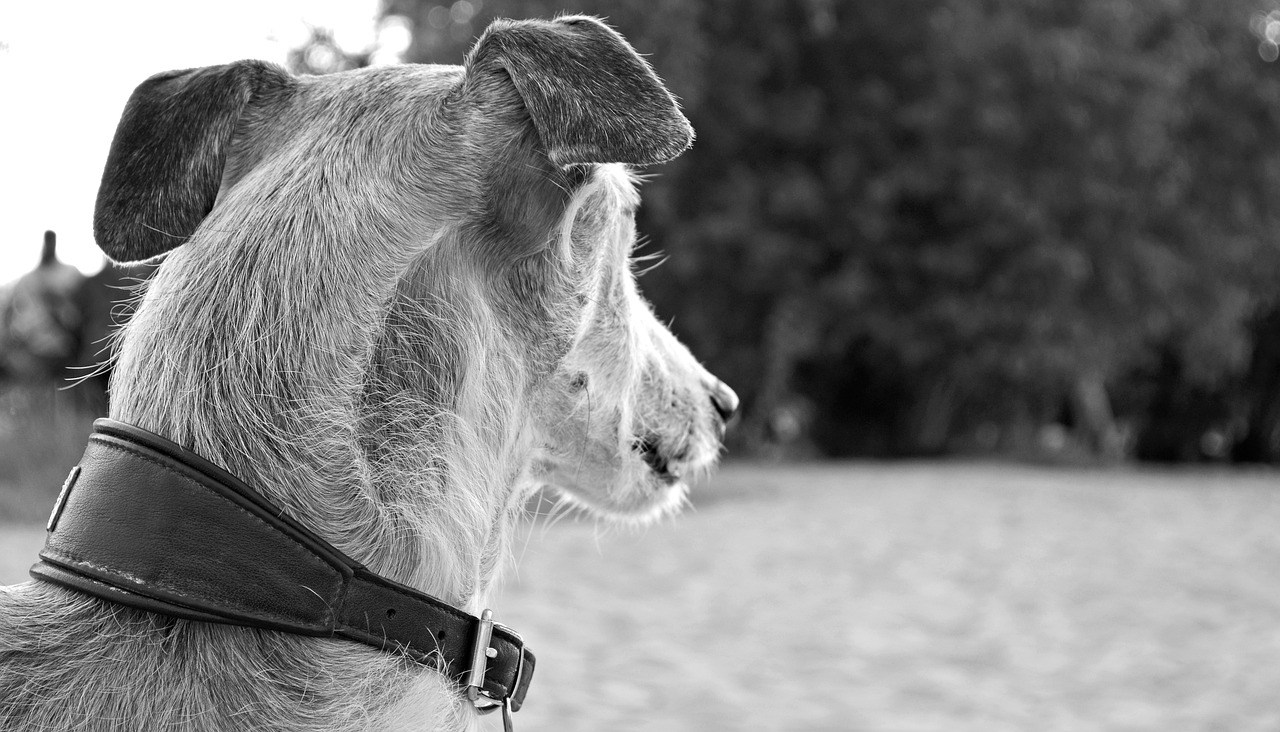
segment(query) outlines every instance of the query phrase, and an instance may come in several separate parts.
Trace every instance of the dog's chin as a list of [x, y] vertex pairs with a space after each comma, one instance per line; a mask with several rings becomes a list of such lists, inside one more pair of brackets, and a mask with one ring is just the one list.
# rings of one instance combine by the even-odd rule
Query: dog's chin
[[688, 504], [689, 482], [681, 466], [656, 467], [638, 454], [631, 454], [609, 470], [593, 470], [586, 466], [564, 466], [543, 473], [541, 483], [554, 489], [566, 503], [596, 517], [625, 524], [641, 525], [678, 513]]

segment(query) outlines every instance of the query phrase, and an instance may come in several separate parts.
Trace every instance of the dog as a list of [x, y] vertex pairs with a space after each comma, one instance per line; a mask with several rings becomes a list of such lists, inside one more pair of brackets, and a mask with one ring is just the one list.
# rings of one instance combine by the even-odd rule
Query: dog
[[[682, 346], [639, 294], [631, 267], [638, 180], [632, 168], [670, 160], [692, 145], [693, 130], [660, 80], [620, 35], [596, 19], [575, 15], [550, 21], [494, 21], [459, 66], [405, 65], [299, 78], [272, 64], [250, 61], [158, 74], [139, 85], [124, 111], [107, 161], [95, 213], [95, 239], [110, 258], [122, 262], [163, 260], [119, 338], [111, 385], [111, 417], [163, 436], [248, 482], [295, 520], [377, 574], [477, 614], [497, 581], [529, 497], [542, 487], [596, 516], [639, 524], [681, 509], [690, 483], [713, 467], [738, 398]], [[0, 730], [463, 730], [478, 726], [477, 710], [439, 670], [358, 643], [169, 617], [117, 605], [38, 580], [0, 591]]]

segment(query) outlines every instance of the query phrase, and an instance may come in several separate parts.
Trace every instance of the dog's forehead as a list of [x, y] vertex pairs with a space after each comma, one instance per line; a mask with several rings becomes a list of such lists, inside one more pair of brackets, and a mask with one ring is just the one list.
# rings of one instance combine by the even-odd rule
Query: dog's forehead
[[[395, 211], [403, 224], [431, 231], [471, 216], [505, 241], [512, 236], [535, 248], [554, 232], [557, 222], [576, 238], [616, 242], [625, 256], [632, 215], [640, 203], [638, 179], [624, 163], [586, 163], [560, 167], [548, 160], [532, 126], [511, 127], [522, 115], [476, 109], [466, 90], [466, 69], [448, 65], [404, 65], [369, 68], [322, 76], [300, 77], [290, 100], [255, 115], [245, 126], [223, 181], [224, 192], [236, 187], [252, 170], [269, 183], [239, 190], [246, 206], [260, 207], [262, 191], [283, 192], [289, 200], [306, 201], [340, 181], [357, 181], [343, 201], [344, 210]], [[502, 101], [519, 106], [522, 100], [513, 94]]]

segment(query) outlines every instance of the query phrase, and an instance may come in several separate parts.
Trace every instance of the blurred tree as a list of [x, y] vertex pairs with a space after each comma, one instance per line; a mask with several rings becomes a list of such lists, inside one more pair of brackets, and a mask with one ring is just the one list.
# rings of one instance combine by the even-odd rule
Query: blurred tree
[[1243, 404], [1235, 416], [1243, 416], [1243, 436], [1235, 446], [1234, 458], [1241, 461], [1280, 463], [1280, 306], [1273, 303], [1260, 311], [1251, 324], [1254, 344], [1250, 365], [1238, 395]]
[[312, 26], [309, 37], [303, 45], [289, 52], [287, 64], [294, 73], [315, 75], [332, 73], [368, 66], [371, 60], [374, 49], [351, 50], [343, 48], [336, 40], [332, 31], [324, 27]]
[[[1177, 382], [1210, 394], [1239, 375], [1256, 352], [1248, 319], [1277, 281], [1276, 208], [1266, 204], [1280, 188], [1280, 78], [1266, 53], [1280, 38], [1280, 12], [1258, 0], [991, 1], [903, 0], [852, 3], [833, 0], [457, 0], [391, 0], [386, 12], [407, 18], [416, 32], [407, 60], [457, 63], [491, 17], [586, 12], [605, 16], [649, 58], [683, 102], [699, 136], [694, 151], [663, 167], [646, 187], [640, 225], [669, 256], [668, 264], [645, 277], [645, 290], [681, 336], [746, 398], [743, 438], [757, 447], [797, 440], [833, 454], [922, 452], [948, 449], [960, 438], [989, 447], [1027, 442], [1047, 422], [1066, 421], [1090, 450], [1113, 455], [1123, 450], [1124, 423], [1140, 431], [1153, 426], [1159, 389], [1128, 399], [1136, 374], [1176, 374]], [[1147, 368], [1161, 359], [1176, 361], [1176, 368]]]

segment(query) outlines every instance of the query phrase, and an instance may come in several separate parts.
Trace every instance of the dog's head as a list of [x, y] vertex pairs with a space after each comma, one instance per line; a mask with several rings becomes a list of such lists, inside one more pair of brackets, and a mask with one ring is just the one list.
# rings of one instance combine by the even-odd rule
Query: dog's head
[[[360, 442], [372, 465], [410, 465], [403, 456], [433, 441], [452, 440], [471, 453], [443, 470], [476, 470], [476, 464], [516, 455], [519, 465], [502, 467], [530, 484], [555, 486], [571, 499], [604, 515], [644, 519], [680, 505], [686, 478], [713, 464], [737, 398], [679, 343], [640, 297], [631, 268], [637, 189], [628, 167], [670, 160], [691, 145], [692, 129], [651, 69], [620, 36], [593, 18], [567, 17], [555, 21], [497, 22], [479, 39], [463, 66], [390, 66], [322, 77], [295, 77], [268, 63], [248, 62], [157, 75], [138, 87], [125, 111], [107, 162], [95, 216], [95, 235], [104, 252], [120, 262], [168, 256], [148, 297], [168, 304], [164, 328], [185, 337], [209, 322], [236, 322], [237, 342], [212, 347], [192, 334], [193, 348], [239, 348], [236, 374], [253, 392], [293, 406], [346, 378]], [[207, 355], [192, 355], [189, 368], [216, 379]], [[222, 281], [232, 304], [208, 297]], [[158, 328], [154, 307], [138, 315]], [[305, 323], [318, 310], [333, 321]]]

